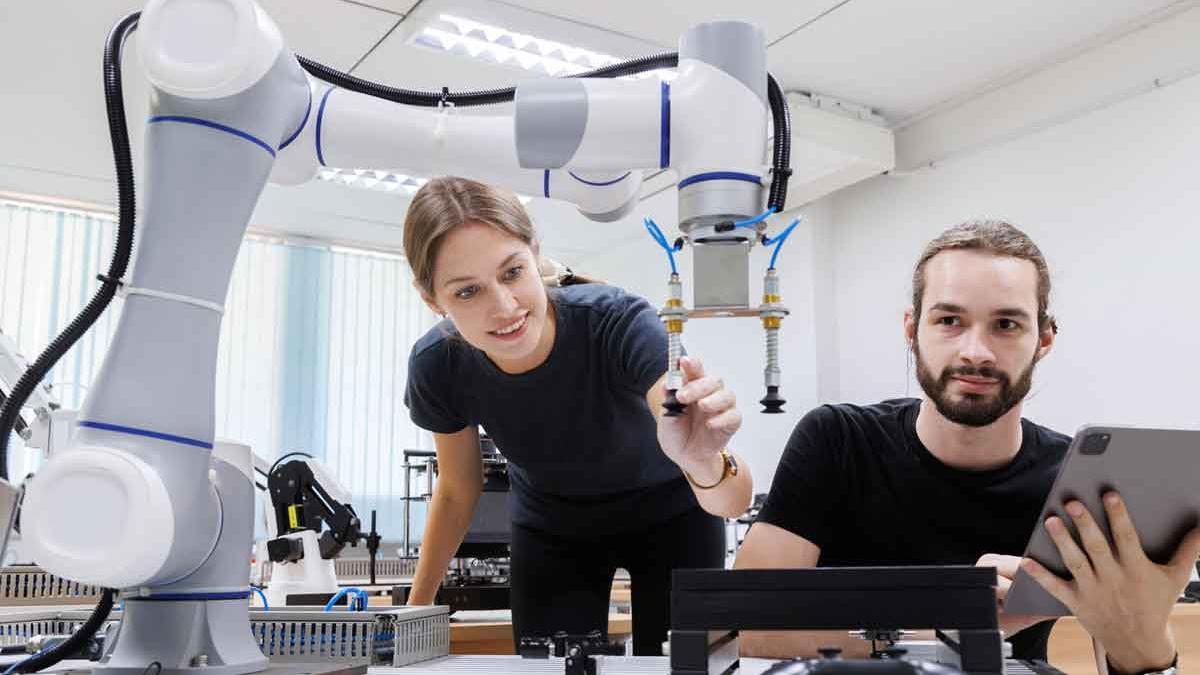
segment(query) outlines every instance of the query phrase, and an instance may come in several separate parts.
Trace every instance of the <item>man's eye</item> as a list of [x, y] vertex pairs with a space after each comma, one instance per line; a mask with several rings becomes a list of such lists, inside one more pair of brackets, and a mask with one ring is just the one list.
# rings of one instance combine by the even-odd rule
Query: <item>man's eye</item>
[[511, 281], [520, 277], [524, 267], [523, 265], [517, 265], [507, 270], [503, 276], [504, 280]]
[[1012, 331], [1020, 328], [1020, 324], [1013, 320], [1009, 319], [1001, 319], [997, 321], [997, 328], [1002, 331]]
[[473, 285], [459, 290], [455, 294], [456, 297], [461, 300], [468, 300], [475, 296], [478, 292], [478, 287]]
[[959, 317], [955, 316], [946, 316], [938, 319], [937, 322], [939, 325], [948, 326], [956, 326], [961, 325], [961, 321]]

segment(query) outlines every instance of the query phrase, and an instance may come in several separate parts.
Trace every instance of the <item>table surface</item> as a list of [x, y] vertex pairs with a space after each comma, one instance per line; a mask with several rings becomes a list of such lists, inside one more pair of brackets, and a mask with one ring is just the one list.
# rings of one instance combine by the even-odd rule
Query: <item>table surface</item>
[[[1049, 646], [1049, 661], [1057, 668], [1070, 675], [1096, 675], [1096, 668], [1091, 637], [1083, 629], [1074, 617], [1063, 617], [1058, 620], [1051, 634]], [[1178, 603], [1173, 609], [1170, 621], [1180, 653], [1179, 669], [1181, 673], [1200, 673], [1200, 604], [1190, 604]]]

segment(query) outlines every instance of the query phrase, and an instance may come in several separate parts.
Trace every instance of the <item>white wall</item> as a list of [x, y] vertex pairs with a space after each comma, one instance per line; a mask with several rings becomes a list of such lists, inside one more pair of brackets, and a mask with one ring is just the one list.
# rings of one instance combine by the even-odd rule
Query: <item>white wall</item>
[[1199, 428], [1200, 320], [1200, 265], [1200, 193], [1196, 182], [1200, 161], [1200, 77], [1192, 77], [1039, 132], [906, 176], [883, 176], [838, 193], [833, 200], [836, 340], [822, 356], [840, 364], [836, 399], [871, 401], [920, 390], [909, 383], [900, 320], [909, 301], [911, 268], [924, 243], [952, 224], [974, 217], [1007, 218], [1034, 238], [1049, 260], [1054, 288], [1051, 303], [1062, 328], [1055, 351], [1039, 366], [1026, 416], [1069, 434], [1086, 422]]
[[[1054, 289], [1050, 303], [1063, 328], [1054, 352], [1039, 365], [1025, 415], [1068, 434], [1088, 422], [1200, 428], [1199, 394], [1200, 292], [1200, 188], [1200, 78], [1194, 37], [1200, 9], [1139, 31], [922, 120], [897, 134], [900, 165], [923, 167], [909, 173], [874, 178], [803, 208], [807, 221], [789, 241], [781, 260], [785, 301], [794, 311], [784, 324], [785, 416], [758, 414], [763, 360], [759, 323], [751, 319], [721, 319], [689, 322], [684, 343], [735, 390], [746, 421], [734, 444], [752, 463], [757, 491], [766, 491], [791, 427], [804, 412], [823, 402], [873, 402], [897, 396], [919, 396], [900, 329], [903, 312], [910, 302], [910, 270], [924, 244], [945, 228], [972, 217], [1009, 219], [1032, 236], [1049, 259]], [[603, 253], [575, 252], [569, 262], [661, 303], [667, 274], [665, 256], [640, 229], [644, 214], [673, 229], [677, 217], [674, 191], [644, 202], [633, 218], [608, 226], [622, 232]], [[765, 251], [755, 251], [754, 282], [765, 265]]]

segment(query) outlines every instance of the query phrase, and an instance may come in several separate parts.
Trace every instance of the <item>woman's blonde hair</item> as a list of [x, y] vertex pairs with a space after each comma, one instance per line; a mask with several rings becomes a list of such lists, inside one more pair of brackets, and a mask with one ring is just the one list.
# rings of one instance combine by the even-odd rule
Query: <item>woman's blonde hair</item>
[[434, 265], [445, 235], [455, 228], [469, 222], [484, 224], [515, 237], [537, 251], [537, 238], [531, 219], [515, 194], [507, 190], [464, 178], [446, 176], [431, 179], [415, 194], [407, 212], [404, 224], [403, 243], [404, 253], [417, 284], [430, 298], [434, 297]]

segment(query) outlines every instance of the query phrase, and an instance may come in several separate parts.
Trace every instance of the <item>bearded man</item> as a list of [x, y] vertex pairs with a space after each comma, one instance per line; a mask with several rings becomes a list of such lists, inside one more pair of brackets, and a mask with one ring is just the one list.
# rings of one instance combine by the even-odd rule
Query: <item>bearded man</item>
[[[927, 245], [913, 270], [912, 307], [905, 313], [903, 327], [925, 398], [887, 400], [874, 405], [826, 405], [809, 412], [796, 426], [783, 453], [768, 497], [738, 554], [736, 568], [970, 564], [997, 567], [1001, 628], [1012, 643], [1014, 658], [1045, 660], [1051, 620], [1003, 613], [1003, 600], [1019, 566], [1069, 607], [1095, 639], [1107, 649], [1109, 673], [1167, 672], [1178, 658], [1167, 619], [1200, 549], [1200, 530], [1190, 533], [1168, 565], [1159, 565], [1145, 557], [1118, 494], [1106, 494], [1105, 504], [1114, 532], [1108, 538], [1078, 501], [1065, 505], [1084, 541], [1075, 545], [1060, 518], [1037, 521], [1071, 438], [1021, 417], [1023, 400], [1030, 390], [1035, 366], [1052, 350], [1058, 326], [1049, 311], [1050, 275], [1043, 254], [1028, 236], [1008, 223], [977, 220], [948, 229]], [[818, 647], [841, 646], [849, 656], [864, 656], [869, 646], [842, 633], [744, 632], [741, 639], [742, 655], [776, 657], [815, 656]], [[1082, 563], [1073, 580], [1060, 579], [1021, 555], [1035, 527], [1046, 527], [1066, 559]], [[1115, 541], [1126, 550], [1111, 551], [1109, 541]]]

